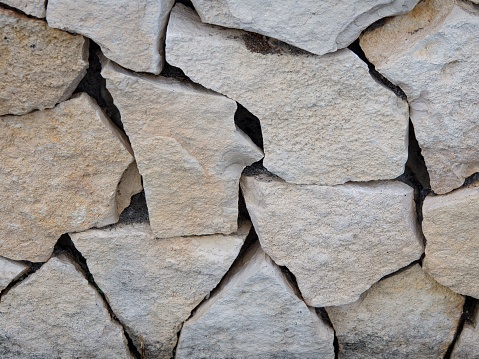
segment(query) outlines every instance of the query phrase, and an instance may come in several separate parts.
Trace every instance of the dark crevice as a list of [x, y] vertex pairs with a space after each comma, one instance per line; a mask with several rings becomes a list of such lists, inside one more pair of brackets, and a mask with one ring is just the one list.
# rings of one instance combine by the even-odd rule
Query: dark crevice
[[238, 203], [238, 227], [241, 222], [246, 221], [251, 221], [251, 219], [249, 213], [247, 209], [246, 204], [242, 190], [241, 191], [241, 187], [239, 190]]
[[19, 261], [29, 266], [29, 268], [26, 272], [16, 279], [11, 282], [1, 291], [0, 292], [0, 303], [2, 300], [3, 296], [7, 294], [11, 289], [34, 273], [42, 267], [45, 262], [35, 262], [23, 261]]
[[120, 215], [118, 223], [111, 225], [114, 226], [120, 224], [145, 223], [149, 223], [149, 214], [145, 194], [144, 189], [143, 191], [131, 197], [131, 201], [129, 206], [123, 210], [123, 211]]
[[247, 176], [255, 176], [264, 174], [270, 177], [276, 178], [280, 178], [280, 177], [267, 170], [263, 165], [263, 160], [259, 160], [261, 161], [256, 162], [249, 166], [245, 167], [242, 173], [242, 175]]
[[175, 5], [179, 3], [184, 5], [190, 8], [194, 9], [194, 6], [192, 2], [190, 1], [192, 0], [176, 0], [175, 3]]
[[237, 103], [237, 109], [234, 116], [234, 121], [237, 127], [241, 129], [245, 134], [249, 136], [253, 143], [263, 150], [264, 150], [263, 143], [263, 139], [261, 125], [259, 119], [245, 108], [241, 104]]
[[288, 282], [293, 289], [296, 295], [304, 302], [305, 302], [302, 294], [299, 288], [296, 277], [286, 266], [278, 266]]
[[[374, 284], [376, 284], [384, 280], [397, 275], [409, 269], [415, 265], [417, 264], [421, 266], [422, 268], [422, 261], [424, 254], [423, 254], [420, 259], [416, 260], [412, 262], [408, 265], [397, 270], [384, 276], [378, 281]], [[365, 291], [363, 294], [366, 293]]]
[[193, 82], [183, 71], [183, 70], [177, 67], [171, 65], [165, 61], [163, 69], [159, 76], [170, 78], [173, 78], [181, 81], [188, 82]]
[[334, 347], [334, 354], [335, 354], [334, 358], [337, 359], [339, 358], [339, 341], [337, 337], [336, 332], [327, 312], [324, 308], [315, 308], [316, 312], [321, 318], [325, 322], [333, 329], [334, 335], [334, 339], [333, 343]]
[[474, 184], [479, 181], [479, 172], [477, 172], [466, 178], [463, 184], [460, 188], [468, 187], [469, 186], [473, 184]]
[[19, 9], [14, 7], [8, 6], [10, 5], [5, 4], [0, 0], [0, 9], [3, 9], [12, 11], [18, 14], [31, 19], [38, 20], [46, 22], [46, 19], [44, 18], [38, 18], [29, 14], [27, 14]]

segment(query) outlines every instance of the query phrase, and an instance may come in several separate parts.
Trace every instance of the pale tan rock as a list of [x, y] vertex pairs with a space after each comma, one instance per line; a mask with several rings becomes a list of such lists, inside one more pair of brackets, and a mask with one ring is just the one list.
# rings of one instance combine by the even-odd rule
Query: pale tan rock
[[0, 187], [2, 198], [0, 205], [0, 216], [2, 220], [0, 227], [0, 255], [13, 259], [35, 261], [47, 261], [58, 238], [67, 231], [79, 231], [116, 222], [119, 216], [117, 202], [117, 187], [123, 173], [134, 160], [123, 137], [94, 101], [86, 93], [58, 105], [54, 109], [34, 112], [21, 116], [6, 116], [0, 117]]
[[82, 273], [70, 259], [64, 255], [52, 258], [37, 271], [15, 286], [3, 296], [0, 305], [0, 355], [1, 359], [74, 358], [125, 358], [132, 359], [121, 325], [113, 321], [100, 295], [88, 282]]
[[411, 109], [411, 119], [414, 125], [416, 135], [430, 175], [432, 189], [437, 193], [443, 194], [462, 185], [465, 178], [479, 171], [479, 160], [477, 155], [479, 118], [479, 108], [476, 94], [479, 90], [479, 60], [477, 56], [479, 49], [479, 10], [471, 5], [461, 1], [445, 0], [429, 0], [420, 3], [411, 13], [391, 19], [385, 25], [365, 34], [361, 38], [361, 45], [370, 60], [382, 74], [406, 92]]
[[249, 223], [242, 226], [238, 234], [226, 236], [222, 235], [171, 238], [159, 240], [155, 239], [148, 224], [119, 225], [109, 229], [89, 231], [71, 234], [72, 241], [86, 259], [90, 270], [99, 286], [105, 294], [114, 312], [125, 326], [130, 336], [139, 349], [143, 337], [147, 358], [170, 358], [177, 341], [177, 335], [183, 322], [190, 316], [191, 312], [219, 282], [236, 258], [250, 228]]
[[349, 305], [325, 308], [335, 330], [339, 345], [339, 358], [374, 358], [395, 359], [408, 358], [435, 359], [443, 357], [453, 339], [461, 316], [464, 298], [437, 283], [423, 271], [417, 264], [409, 268], [381, 281], [373, 286], [356, 302]]
[[44, 21], [28, 18], [11, 11], [0, 8], [0, 115], [11, 114], [20, 115], [36, 109], [52, 108], [56, 104], [69, 98], [85, 74], [88, 66], [88, 40], [80, 36], [49, 28]]
[[[194, 81], [223, 94], [237, 101], [259, 118], [263, 134], [265, 154], [264, 164], [266, 168], [289, 182], [305, 184], [336, 184], [345, 182], [395, 178], [403, 173], [407, 155], [408, 104], [378, 83], [369, 75], [367, 66], [354, 53], [347, 49], [321, 57], [308, 54], [300, 54], [272, 47], [266, 43], [256, 43], [251, 34], [202, 24], [197, 16], [190, 9], [177, 4], [173, 9], [167, 31], [166, 54], [169, 63], [180, 68]], [[258, 53], [250, 51], [252, 47], [261, 47], [265, 50], [276, 53]]]
[[451, 355], [451, 359], [479, 359], [479, 330], [478, 326], [479, 320], [479, 312], [476, 308], [473, 318], [473, 323], [465, 322], [463, 329], [455, 344], [454, 348]]
[[26, 264], [21, 262], [15, 261], [2, 257], [0, 257], [0, 293], [4, 289], [13, 281], [18, 278], [26, 272], [30, 267], [30, 266]]
[[17, 9], [29, 15], [39, 18], [45, 18], [46, 13], [46, 9], [45, 0], [1, 0], [0, 3], [2, 3]]
[[264, 251], [280, 266], [285, 266], [295, 275], [304, 300], [308, 305], [316, 307], [345, 304], [357, 300], [361, 294], [381, 278], [419, 259], [423, 251], [422, 240], [418, 231], [413, 192], [412, 188], [400, 182], [377, 182], [336, 186], [294, 185], [264, 174], [253, 177], [242, 177], [241, 184], [247, 208]]
[[121, 214], [123, 210], [129, 206], [131, 202], [131, 197], [136, 194], [140, 193], [143, 189], [141, 176], [139, 173], [136, 161], [133, 161], [128, 167], [123, 174], [118, 186], [116, 197], [116, 203], [117, 213]]
[[122, 122], [132, 144], [140, 172], [143, 177], [151, 227], [156, 236], [162, 238], [177, 236], [221, 233], [228, 234], [237, 231], [238, 203], [238, 184], [243, 168], [263, 158], [262, 151], [233, 123], [237, 105], [234, 101], [199, 86], [164, 77], [140, 76], [128, 72], [109, 62], [104, 63], [102, 73], [107, 80], [107, 85], [122, 116]]

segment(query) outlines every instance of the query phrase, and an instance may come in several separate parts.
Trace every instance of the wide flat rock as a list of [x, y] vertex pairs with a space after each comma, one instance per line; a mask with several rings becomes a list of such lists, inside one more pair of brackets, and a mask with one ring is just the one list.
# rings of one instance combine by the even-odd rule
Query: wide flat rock
[[466, 178], [479, 170], [479, 162], [477, 154], [479, 143], [478, 129], [479, 125], [479, 108], [476, 94], [479, 90], [479, 59], [477, 55], [479, 51], [479, 10], [466, 2], [449, 0], [428, 0], [420, 3], [411, 13], [391, 19], [383, 26], [364, 34], [361, 38], [361, 45], [369, 59], [384, 76], [403, 89], [407, 95], [411, 110], [411, 118], [420, 147], [430, 174], [431, 186], [436, 193], [443, 194], [461, 186]]
[[247, 208], [264, 251], [279, 265], [287, 267], [295, 276], [304, 299], [308, 305], [316, 307], [345, 304], [357, 300], [361, 294], [381, 278], [419, 259], [423, 251], [422, 240], [418, 231], [413, 192], [412, 188], [400, 182], [376, 182], [335, 186], [293, 185], [265, 174], [242, 178], [241, 185]]
[[345, 49], [323, 57], [299, 52], [282, 45], [272, 45], [260, 36], [236, 30], [223, 29], [203, 24], [193, 11], [179, 4], [172, 11], [167, 31], [166, 54], [169, 63], [180, 68], [194, 81], [225, 95], [238, 102], [260, 119], [263, 135], [265, 155], [264, 166], [289, 182], [305, 184], [336, 184], [345, 182], [395, 178], [403, 173], [407, 156], [408, 104], [369, 76], [367, 66], [352, 51]]
[[1, 0], [0, 2], [9, 6], [17, 9], [29, 15], [39, 18], [45, 18], [46, 14], [46, 7], [45, 0]]
[[473, 323], [465, 322], [463, 329], [455, 344], [454, 348], [451, 355], [451, 359], [479, 359], [479, 326], [478, 328], [479, 320], [479, 312], [476, 308], [473, 318]]
[[24, 263], [7, 259], [9, 258], [0, 257], [0, 292], [8, 286], [11, 282], [19, 277], [27, 271], [31, 267]]

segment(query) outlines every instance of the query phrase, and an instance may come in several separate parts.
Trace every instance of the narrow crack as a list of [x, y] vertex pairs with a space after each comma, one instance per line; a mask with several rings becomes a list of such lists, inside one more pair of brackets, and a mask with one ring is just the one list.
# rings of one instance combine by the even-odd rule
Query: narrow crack
[[44, 18], [39, 18], [26, 13], [19, 9], [8, 5], [3, 3], [4, 2], [0, 2], [0, 9], [3, 9], [12, 11], [18, 14], [31, 19], [38, 20], [46, 22], [46, 19]]
[[176, 4], [178, 4], [179, 3], [184, 5], [190, 8], [195, 9], [193, 4], [192, 4], [191, 0], [176, 0], [175, 3]]
[[22, 275], [18, 278], [9, 283], [1, 292], [0, 290], [0, 303], [2, 300], [3, 296], [7, 294], [11, 289], [34, 273], [42, 267], [45, 262], [36, 262], [22, 261], [18, 261], [29, 265], [29, 269]]
[[235, 125], [245, 133], [253, 142], [256, 145], [264, 151], [263, 138], [261, 126], [259, 119], [249, 111], [245, 107], [238, 103], [237, 104], [237, 109], [235, 113], [234, 118]]
[[327, 312], [324, 308], [315, 308], [315, 310], [318, 316], [320, 316], [323, 320], [325, 322], [333, 329], [334, 335], [334, 339], [333, 343], [334, 349], [334, 354], [335, 354], [334, 358], [337, 359], [339, 358], [339, 341], [336, 332]]

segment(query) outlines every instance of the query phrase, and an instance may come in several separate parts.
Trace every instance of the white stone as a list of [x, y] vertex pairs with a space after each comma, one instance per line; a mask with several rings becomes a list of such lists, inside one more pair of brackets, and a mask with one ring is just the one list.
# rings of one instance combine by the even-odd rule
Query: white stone
[[456, 342], [453, 350], [451, 355], [451, 359], [479, 359], [479, 330], [478, 326], [479, 322], [479, 311], [476, 310], [473, 317], [473, 323], [466, 322], [461, 333]]
[[414, 125], [416, 135], [429, 171], [432, 189], [440, 195], [461, 186], [466, 178], [479, 170], [479, 158], [477, 152], [479, 144], [479, 102], [476, 95], [479, 90], [479, 59], [477, 55], [479, 51], [479, 10], [471, 5], [461, 1], [429, 0], [420, 3], [411, 13], [392, 19], [383, 26], [365, 34], [361, 39], [361, 45], [370, 61], [375, 65], [377, 70], [406, 92], [411, 109], [411, 119]]
[[375, 358], [394, 359], [412, 358], [431, 359], [443, 358], [453, 338], [460, 320], [464, 301], [463, 297], [440, 285], [422, 271], [421, 267], [417, 264], [377, 283], [356, 302], [349, 305], [325, 308], [335, 330], [339, 345], [339, 357], [363, 359]]
[[176, 354], [176, 359], [203, 358], [227, 359], [236, 358], [312, 358], [334, 359], [333, 330], [319, 318], [314, 309], [309, 307], [299, 298], [281, 271], [261, 249], [257, 242], [248, 252], [231, 270], [215, 294], [199, 307], [193, 316], [183, 325]]
[[[0, 206], [0, 215], [2, 222], [0, 229], [0, 255], [11, 259], [41, 262], [49, 258], [55, 243], [62, 234], [69, 231], [80, 231], [117, 222], [121, 211], [128, 201], [121, 199], [123, 193], [117, 194], [117, 187], [124, 172], [134, 160], [125, 139], [93, 100], [85, 93], [58, 105], [53, 109], [33, 112], [22, 116], [0, 116], [0, 147], [2, 155], [0, 159], [0, 191], [2, 195]], [[116, 204], [123, 203], [122, 207]]]
[[100, 295], [88, 282], [82, 273], [70, 259], [64, 255], [52, 258], [37, 271], [15, 286], [3, 296], [0, 305], [0, 355], [1, 359], [72, 358], [121, 358], [132, 359], [121, 325], [113, 321]]
[[252, 177], [242, 177], [241, 184], [247, 208], [264, 251], [279, 265], [287, 267], [296, 277], [299, 287], [306, 303], [314, 307], [346, 304], [357, 300], [361, 294], [381, 278], [419, 259], [423, 251], [421, 236], [418, 231], [413, 192], [412, 188], [400, 182], [376, 182], [336, 186], [294, 185], [263, 174]]
[[151, 227], [156, 236], [162, 238], [177, 236], [221, 233], [228, 234], [237, 231], [238, 205], [238, 185], [243, 168], [263, 158], [262, 152], [234, 123], [234, 116], [237, 106], [236, 102], [198, 86], [170, 78], [149, 76], [137, 76], [109, 62], [104, 63], [102, 73], [107, 80], [107, 86], [122, 115], [122, 122], [132, 144], [140, 172], [143, 177]]
[[47, 21], [50, 26], [56, 28], [82, 34], [96, 42], [101, 48], [104, 55], [122, 66], [138, 72], [147, 72], [158, 74], [162, 71], [164, 59], [163, 50], [165, 31], [169, 13], [175, 0], [112, 0], [108, 1], [88, 0], [49, 0], [47, 11]]
[[177, 335], [183, 322], [190, 316], [191, 312], [215, 287], [228, 270], [240, 251], [250, 227], [249, 223], [242, 226], [239, 233], [227, 236], [221, 235], [185, 237], [158, 240], [154, 238], [147, 224], [119, 225], [109, 229], [89, 231], [71, 234], [72, 241], [86, 259], [95, 281], [105, 294], [114, 312], [123, 324], [138, 348], [143, 340], [147, 358], [170, 358], [177, 341]]
[[364, 29], [376, 21], [384, 17], [403, 14], [411, 10], [419, 0], [377, 0], [367, 1], [359, 0], [343, 2], [335, 0], [312, 0], [299, 2], [295, 0], [260, 1], [250, 0], [239, 1], [233, 0], [191, 0], [203, 22], [233, 28], [238, 28], [273, 37], [310, 52], [321, 55], [346, 47], [356, 40]]
[[264, 164], [266, 168], [289, 182], [305, 184], [336, 184], [351, 181], [363, 181], [395, 178], [403, 173], [407, 156], [408, 104], [369, 76], [367, 65], [349, 50], [345, 49], [322, 57], [313, 55], [290, 52], [284, 48], [269, 47], [272, 52], [267, 54], [252, 52], [247, 47], [261, 47], [269, 51], [267, 44], [255, 43], [249, 34], [236, 30], [223, 29], [203, 24], [191, 10], [181, 5], [176, 5], [172, 12], [167, 32], [166, 55], [169, 63], [182, 69], [192, 80], [227, 96], [237, 101], [259, 118], [263, 134], [265, 154]]
[[17, 9], [29, 15], [39, 18], [45, 18], [46, 13], [46, 9], [45, 0], [1, 0], [0, 3], [2, 3]]
[[58, 103], [64, 101], [69, 98], [85, 74], [88, 66], [88, 40], [80, 36], [49, 28], [45, 21], [28, 18], [11, 11], [0, 8], [0, 115], [10, 114], [21, 115], [36, 109], [52, 108]]
[[30, 266], [24, 263], [15, 261], [2, 257], [0, 257], [0, 293], [4, 289], [13, 281], [25, 273], [30, 267]]

